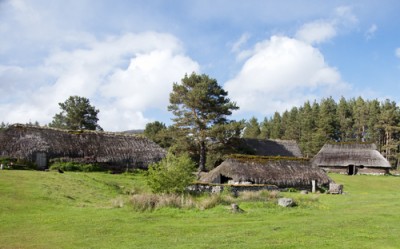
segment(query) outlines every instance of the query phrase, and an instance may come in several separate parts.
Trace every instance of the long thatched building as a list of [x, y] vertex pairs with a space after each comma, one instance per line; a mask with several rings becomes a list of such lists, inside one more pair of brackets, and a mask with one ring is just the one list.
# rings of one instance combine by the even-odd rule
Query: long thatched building
[[312, 181], [315, 180], [318, 186], [328, 186], [332, 180], [321, 169], [311, 167], [310, 161], [302, 158], [278, 157], [253, 156], [237, 155], [233, 155], [217, 167], [201, 177], [199, 181], [205, 183], [214, 183], [221, 184], [225, 183], [238, 184], [264, 184], [275, 185], [281, 188], [286, 188], [291, 187], [301, 189], [310, 189], [312, 185]]
[[392, 165], [383, 157], [377, 149], [376, 145], [371, 143], [326, 143], [312, 161], [313, 166], [321, 168], [327, 172], [331, 172], [351, 175], [362, 174], [387, 174]]
[[270, 139], [261, 139], [241, 138], [241, 146], [250, 151], [255, 155], [264, 156], [271, 156], [294, 157], [302, 157], [301, 151], [296, 141], [294, 140], [282, 140], [278, 139], [274, 140]]
[[156, 144], [145, 137], [134, 135], [126, 135], [115, 133], [92, 131], [78, 131], [64, 130], [45, 127], [39, 127], [16, 124], [0, 132], [0, 156], [3, 156], [30, 161], [36, 163], [38, 167], [43, 169], [48, 167], [48, 163], [52, 159], [60, 158], [65, 161], [69, 161], [93, 163], [98, 163], [104, 166], [118, 170], [138, 168], [146, 168], [149, 164], [160, 160], [165, 156], [166, 152]]

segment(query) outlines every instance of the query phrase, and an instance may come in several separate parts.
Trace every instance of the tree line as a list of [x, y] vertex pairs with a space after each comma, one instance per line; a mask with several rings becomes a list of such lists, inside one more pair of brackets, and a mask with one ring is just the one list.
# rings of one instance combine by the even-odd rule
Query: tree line
[[306, 101], [302, 106], [293, 108], [282, 113], [276, 112], [272, 117], [266, 118], [260, 122], [254, 117], [247, 121], [244, 129], [243, 137], [252, 138], [287, 139], [297, 141], [304, 155], [310, 157], [316, 154], [325, 143], [330, 141], [341, 142], [358, 142], [375, 143], [382, 154], [396, 166], [399, 156], [400, 134], [400, 110], [396, 103], [388, 99], [382, 102], [376, 100], [365, 100], [361, 97], [346, 99], [343, 96], [337, 103], [332, 97], [323, 99], [319, 102], [315, 102]]

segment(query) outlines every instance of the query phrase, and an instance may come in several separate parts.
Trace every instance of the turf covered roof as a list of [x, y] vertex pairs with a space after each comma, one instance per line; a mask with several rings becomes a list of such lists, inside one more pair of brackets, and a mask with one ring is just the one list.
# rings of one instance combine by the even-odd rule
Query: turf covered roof
[[132, 135], [95, 131], [80, 131], [64, 130], [52, 128], [31, 126], [16, 124], [0, 132], [0, 155], [16, 158], [30, 160], [34, 160], [35, 153], [39, 152], [43, 152], [47, 154], [49, 158], [85, 158], [92, 162], [106, 162], [110, 163], [114, 162], [134, 164], [140, 166], [145, 167], [150, 163], [157, 161], [164, 157], [166, 152], [156, 144], [143, 136]]
[[311, 181], [316, 180], [318, 185], [326, 185], [333, 181], [327, 176], [325, 172], [318, 168], [312, 166], [308, 160], [298, 158], [278, 157], [240, 156], [236, 155], [227, 159], [217, 167], [201, 177], [199, 182], [214, 183], [220, 176], [232, 179], [236, 182], [251, 182], [255, 184], [270, 184], [283, 187], [311, 186]]

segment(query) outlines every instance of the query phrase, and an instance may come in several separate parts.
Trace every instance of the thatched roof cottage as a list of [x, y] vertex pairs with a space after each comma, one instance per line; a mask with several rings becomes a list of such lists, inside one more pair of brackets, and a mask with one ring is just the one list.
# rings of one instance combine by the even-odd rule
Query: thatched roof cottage
[[326, 171], [351, 175], [362, 174], [387, 174], [392, 165], [383, 157], [377, 149], [376, 145], [371, 143], [326, 143], [312, 161], [313, 166], [320, 167]]
[[278, 139], [274, 140], [270, 139], [259, 139], [241, 138], [241, 146], [248, 149], [256, 155], [263, 156], [271, 156], [294, 157], [302, 157], [301, 151], [296, 141], [294, 140], [282, 140]]
[[16, 124], [0, 132], [0, 156], [5, 156], [18, 159], [22, 159], [37, 163], [38, 168], [47, 168], [50, 159], [61, 158], [66, 161], [74, 161], [92, 163], [99, 163], [117, 170], [123, 170], [127, 168], [146, 168], [151, 163], [158, 161], [164, 157], [167, 152], [156, 144], [145, 137], [134, 135], [127, 135], [116, 133], [93, 131], [80, 131], [64, 130], [45, 127], [39, 127]]
[[233, 155], [222, 163], [217, 167], [201, 177], [199, 181], [205, 183], [214, 183], [221, 184], [225, 183], [236, 184], [264, 184], [275, 185], [281, 188], [285, 188], [290, 187], [302, 189], [311, 189], [312, 184], [312, 180], [316, 180], [317, 186], [327, 186], [332, 180], [321, 169], [311, 167], [309, 160], [300, 158], [280, 157], [251, 156], [241, 155]]

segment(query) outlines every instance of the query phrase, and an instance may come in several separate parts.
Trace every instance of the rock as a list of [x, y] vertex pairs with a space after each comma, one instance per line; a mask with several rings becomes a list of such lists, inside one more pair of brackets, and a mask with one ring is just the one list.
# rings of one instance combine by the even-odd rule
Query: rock
[[223, 187], [221, 186], [213, 186], [211, 190], [211, 193], [221, 193], [223, 191]]
[[308, 191], [306, 190], [302, 190], [301, 189], [300, 194], [308, 194]]
[[291, 198], [279, 198], [278, 201], [278, 205], [282, 206], [283, 207], [290, 207], [295, 206], [295, 203], [293, 199]]
[[329, 193], [334, 194], [342, 194], [343, 192], [343, 185], [334, 183], [330, 183], [329, 186]]
[[242, 213], [245, 211], [241, 209], [238, 204], [234, 203], [232, 203], [231, 206], [231, 211], [234, 213]]

